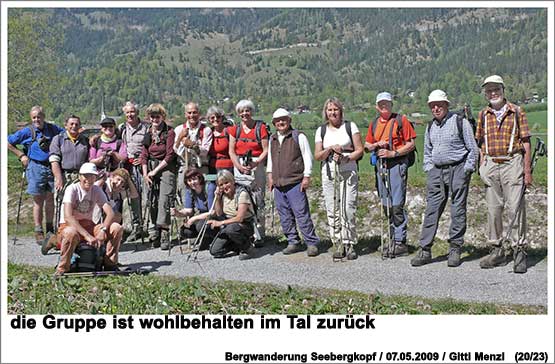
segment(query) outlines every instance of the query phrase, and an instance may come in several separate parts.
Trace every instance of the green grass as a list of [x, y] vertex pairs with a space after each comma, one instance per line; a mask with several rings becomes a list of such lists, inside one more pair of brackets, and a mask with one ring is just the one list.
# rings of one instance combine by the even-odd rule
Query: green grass
[[546, 308], [541, 306], [506, 305], [462, 302], [449, 299], [434, 300], [425, 298], [402, 296], [386, 296], [379, 294], [365, 294], [356, 292], [319, 289], [303, 289], [290, 286], [283, 288], [270, 285], [224, 281], [214, 282], [199, 278], [176, 278], [153, 275], [140, 276], [92, 278], [67, 278], [55, 280], [51, 277], [54, 270], [10, 263], [8, 267], [8, 314], [221, 314], [426, 314], [547, 314]]

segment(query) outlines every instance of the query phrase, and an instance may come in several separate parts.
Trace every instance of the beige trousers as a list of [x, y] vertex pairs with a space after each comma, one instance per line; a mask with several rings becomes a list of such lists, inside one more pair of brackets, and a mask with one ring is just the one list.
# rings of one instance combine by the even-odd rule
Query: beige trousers
[[325, 163], [321, 173], [324, 199], [325, 204], [330, 235], [333, 244], [343, 243], [344, 244], [357, 244], [356, 222], [355, 217], [356, 213], [358, 190], [358, 175], [356, 171], [338, 172], [337, 179], [338, 188], [334, 194], [333, 164], [330, 164], [332, 179], [328, 179]]
[[[491, 157], [487, 156], [485, 161], [480, 167], [480, 177], [485, 185], [486, 193], [486, 200], [488, 208], [488, 241], [490, 244], [499, 245], [504, 237], [503, 228], [503, 221], [502, 217], [505, 209], [507, 214], [509, 223], [517, 212], [524, 181], [524, 176], [523, 155], [517, 154], [505, 163], [497, 163], [493, 161]], [[519, 245], [526, 245], [526, 205], [524, 195], [523, 197], [519, 216], [513, 226], [510, 236], [511, 246]]]

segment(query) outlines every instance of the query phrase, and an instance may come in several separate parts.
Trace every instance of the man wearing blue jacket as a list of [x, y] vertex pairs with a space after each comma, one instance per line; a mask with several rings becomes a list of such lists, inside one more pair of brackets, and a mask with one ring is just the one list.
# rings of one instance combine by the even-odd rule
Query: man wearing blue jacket
[[[30, 112], [30, 116], [32, 121], [32, 125], [21, 129], [14, 133], [8, 136], [8, 150], [15, 154], [21, 162], [25, 170], [25, 174], [28, 184], [27, 193], [33, 196], [33, 212], [35, 239], [40, 244], [44, 240], [43, 219], [43, 208], [46, 222], [46, 228], [47, 232], [53, 232], [54, 198], [53, 199], [54, 183], [54, 179], [48, 158], [49, 158], [49, 146], [53, 137], [63, 131], [64, 129], [54, 124], [45, 122], [45, 115], [41, 106], [33, 106]], [[23, 145], [23, 151], [18, 149], [17, 145]]]

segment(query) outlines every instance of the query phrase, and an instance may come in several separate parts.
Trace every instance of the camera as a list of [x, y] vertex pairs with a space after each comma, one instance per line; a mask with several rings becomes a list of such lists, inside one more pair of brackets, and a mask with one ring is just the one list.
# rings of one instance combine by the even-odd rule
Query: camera
[[44, 136], [42, 136], [37, 140], [40, 149], [46, 152], [48, 152], [50, 147], [51, 139], [48, 138]]

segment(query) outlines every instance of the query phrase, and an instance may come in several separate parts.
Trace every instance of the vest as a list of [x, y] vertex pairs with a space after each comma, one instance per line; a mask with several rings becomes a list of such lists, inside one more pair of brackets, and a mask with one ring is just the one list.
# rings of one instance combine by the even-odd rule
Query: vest
[[280, 146], [277, 133], [273, 134], [270, 140], [270, 144], [272, 160], [272, 174], [273, 184], [277, 187], [282, 187], [294, 184], [300, 183], [304, 176], [304, 162], [302, 158], [302, 154], [298, 143], [293, 137], [292, 131], [289, 130]]

